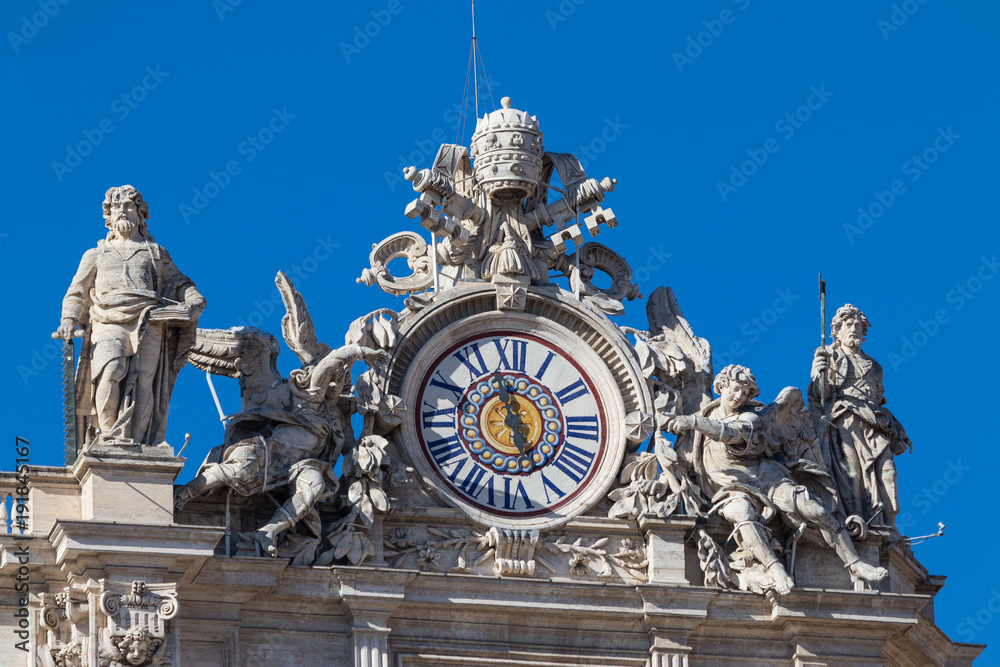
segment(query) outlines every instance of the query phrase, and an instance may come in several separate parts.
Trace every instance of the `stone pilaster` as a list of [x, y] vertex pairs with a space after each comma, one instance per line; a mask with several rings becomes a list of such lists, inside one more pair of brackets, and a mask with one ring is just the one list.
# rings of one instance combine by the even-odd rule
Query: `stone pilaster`
[[650, 656], [650, 667], [689, 667], [688, 656], [691, 651], [691, 647], [684, 645], [677, 645], [667, 640], [657, 640], [651, 649]]
[[388, 648], [388, 628], [369, 629], [365, 630], [357, 628], [352, 628], [352, 636], [354, 652], [354, 667], [389, 667]]
[[365, 568], [333, 568], [333, 573], [340, 584], [340, 595], [349, 612], [350, 631], [354, 654], [354, 667], [389, 667], [389, 656], [388, 639], [391, 629], [388, 624], [389, 617], [404, 600], [406, 584], [416, 575], [413, 571], [375, 571]]
[[688, 667], [688, 655], [693, 651], [688, 639], [693, 629], [707, 618], [709, 604], [717, 596], [717, 592], [701, 588], [685, 587], [670, 588], [640, 586], [639, 590], [643, 603], [643, 621], [650, 643], [650, 667]]

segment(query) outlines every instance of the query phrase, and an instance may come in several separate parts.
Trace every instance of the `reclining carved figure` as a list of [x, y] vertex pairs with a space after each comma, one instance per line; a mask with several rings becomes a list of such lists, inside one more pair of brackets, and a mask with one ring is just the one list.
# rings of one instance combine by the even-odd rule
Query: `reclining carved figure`
[[240, 378], [244, 411], [232, 416], [227, 424], [223, 461], [206, 463], [191, 482], [175, 490], [175, 508], [181, 510], [190, 500], [226, 485], [242, 495], [259, 495], [287, 485], [293, 493], [279, 508], [270, 520], [252, 535], [266, 553], [277, 556], [277, 536], [312, 514], [317, 503], [336, 494], [339, 484], [333, 469], [347, 442], [354, 442], [349, 410], [340, 405], [345, 392], [351, 392], [351, 366], [358, 361], [374, 363], [388, 359], [387, 352], [350, 344], [334, 350], [316, 340], [312, 322], [301, 296], [284, 274], [279, 272], [276, 280], [288, 311], [282, 323], [285, 340], [304, 364], [286, 379], [276, 371], [277, 341], [271, 336], [253, 328], [239, 327], [228, 330], [201, 330], [190, 361], [198, 368]]

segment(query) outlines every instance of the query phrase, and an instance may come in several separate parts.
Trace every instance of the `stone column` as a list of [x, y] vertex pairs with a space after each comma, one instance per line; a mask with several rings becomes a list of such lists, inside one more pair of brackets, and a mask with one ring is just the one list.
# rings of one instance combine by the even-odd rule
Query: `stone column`
[[410, 571], [392, 571], [346, 567], [333, 569], [333, 573], [340, 583], [340, 595], [349, 611], [349, 618], [354, 654], [354, 667], [389, 667], [389, 656], [388, 639], [391, 629], [388, 624], [389, 617], [402, 602], [405, 596], [405, 586], [417, 573]]

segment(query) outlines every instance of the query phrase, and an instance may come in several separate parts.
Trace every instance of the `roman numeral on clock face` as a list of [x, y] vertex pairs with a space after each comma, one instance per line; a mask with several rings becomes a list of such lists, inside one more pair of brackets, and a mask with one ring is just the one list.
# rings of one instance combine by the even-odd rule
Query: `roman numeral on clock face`
[[571, 384], [556, 392], [556, 396], [563, 405], [565, 405], [582, 396], [589, 394], [589, 391], [582, 378]]
[[438, 387], [444, 389], [453, 393], [455, 397], [455, 402], [459, 401], [462, 395], [463, 389], [461, 386], [449, 382], [442, 374], [440, 370], [437, 370], [431, 379], [429, 384], [434, 387]]
[[423, 428], [440, 427], [455, 427], [456, 406], [444, 408], [436, 408], [430, 405], [425, 400], [424, 407], [430, 410], [422, 410], [423, 424]]
[[[494, 341], [499, 357], [499, 362], [504, 369], [521, 372], [525, 372], [525, 365], [527, 353], [527, 341], [512, 339], [495, 339]], [[508, 358], [508, 351], [510, 355]]]
[[461, 455], [463, 451], [463, 447], [457, 435], [428, 442], [427, 447], [433, 459], [439, 467], [445, 465], [454, 458]]
[[546, 372], [551, 362], [555, 356], [555, 353], [551, 351], [548, 351], [547, 355], [535, 375], [535, 377], [541, 381], [543, 379]]
[[566, 416], [567, 428], [567, 437], [580, 439], [597, 441], [599, 432], [598, 419], [596, 415], [587, 415], [583, 416]]
[[[473, 463], [471, 468], [458, 485], [460, 489], [473, 498], [477, 498], [485, 487], [481, 482], [484, 476], [488, 474], [485, 469]], [[455, 481], [460, 471], [465, 467], [465, 463], [472, 460], [467, 458], [461, 461], [450, 478]]]
[[551, 463], [576, 483], [581, 483], [588, 473], [596, 455], [567, 441], [563, 446], [565, 450]]
[[479, 343], [474, 343], [455, 352], [452, 356], [460, 361], [469, 371], [470, 376], [469, 383], [474, 382], [481, 377], [486, 374], [489, 370], [480, 350]]

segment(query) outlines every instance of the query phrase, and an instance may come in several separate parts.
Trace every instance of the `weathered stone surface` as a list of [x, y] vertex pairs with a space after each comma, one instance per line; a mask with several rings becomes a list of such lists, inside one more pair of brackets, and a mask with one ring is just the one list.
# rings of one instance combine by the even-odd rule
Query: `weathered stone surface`
[[[696, 336], [669, 287], [655, 290], [648, 300], [649, 331], [616, 326], [609, 318], [639, 295], [629, 265], [610, 248], [582, 238], [619, 225], [613, 211], [599, 206], [615, 181], [589, 179], [574, 155], [545, 152], [538, 120], [505, 101], [477, 123], [471, 147], [443, 145], [431, 169], [405, 171], [419, 197], [405, 209], [433, 238], [402, 231], [375, 246], [361, 281], [407, 297], [403, 311], [375, 310], [350, 324], [342, 347], [320, 344], [303, 297], [281, 272], [276, 279], [286, 307], [281, 336], [303, 365], [285, 378], [276, 371], [277, 338], [251, 327], [202, 330], [178, 352], [201, 370], [240, 379], [241, 413], [229, 417], [224, 442], [212, 450], [190, 484], [172, 486], [185, 462], [156, 437], [127, 435], [137, 417], [106, 402], [117, 386], [95, 387], [95, 404], [81, 403], [86, 445], [70, 467], [36, 469], [29, 486], [22, 474], [0, 473], [3, 516], [26, 515], [0, 530], [0, 587], [24, 593], [15, 607], [0, 607], [1, 626], [24, 634], [24, 649], [0, 646], [2, 664], [20, 667], [235, 666], [454, 667], [492, 666], [696, 667], [700, 665], [970, 665], [983, 647], [953, 643], [934, 623], [934, 598], [945, 578], [927, 574], [896, 529], [891, 457], [906, 440], [901, 426], [885, 410], [878, 364], [860, 351], [865, 316], [845, 306], [834, 320], [835, 347], [816, 352], [808, 410], [800, 390], [786, 387], [771, 404], [756, 402], [756, 379], [745, 366], [713, 369], [710, 343]], [[102, 299], [126, 288], [114, 270], [154, 276], [146, 262], [106, 254], [149, 246], [139, 193], [127, 188], [109, 190], [107, 208], [113, 235], [141, 234], [142, 240], [111, 238], [71, 287], [59, 336], [70, 338], [84, 315], [81, 288], [95, 281]], [[201, 295], [186, 289], [180, 328], [192, 328]], [[392, 277], [386, 265], [405, 256], [414, 275]], [[138, 353], [107, 357], [102, 364], [143, 363]], [[87, 348], [97, 350], [108, 331], [97, 326]], [[610, 287], [595, 288], [595, 271], [610, 277]], [[149, 403], [165, 407], [170, 383]], [[554, 175], [562, 198], [549, 201]], [[108, 425], [106, 437], [96, 438], [95, 424]]]

